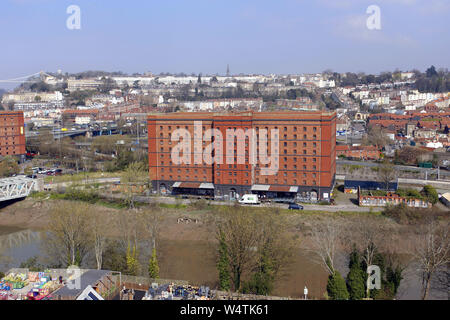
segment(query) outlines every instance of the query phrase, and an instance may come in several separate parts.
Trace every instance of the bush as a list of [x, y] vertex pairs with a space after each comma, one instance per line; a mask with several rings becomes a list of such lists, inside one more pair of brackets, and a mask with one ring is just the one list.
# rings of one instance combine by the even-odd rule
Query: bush
[[38, 262], [38, 258], [37, 256], [33, 256], [28, 259], [20, 264], [20, 268], [26, 268], [30, 270], [28, 271], [37, 272], [42, 271], [46, 268], [43, 265]]
[[391, 218], [400, 224], [415, 224], [420, 223], [426, 219], [432, 217], [440, 217], [446, 215], [446, 211], [441, 211], [435, 207], [426, 209], [408, 207], [406, 204], [403, 203], [396, 206], [389, 205], [383, 210], [382, 215]]
[[191, 201], [191, 205], [194, 209], [199, 210], [203, 210], [207, 209], [209, 205], [207, 201], [204, 199], [200, 199]]
[[427, 200], [428, 201], [434, 205], [435, 204], [438, 202], [439, 198], [438, 194], [435, 188], [430, 185], [425, 185], [422, 190], [421, 192]]
[[422, 200], [424, 199], [423, 195], [418, 191], [416, 189], [412, 189], [408, 188], [409, 189], [398, 189], [396, 193], [397, 194], [401, 197], [409, 198], [413, 198], [417, 199]]
[[410, 197], [412, 197], [418, 199], [423, 199], [423, 198], [419, 191], [418, 191], [414, 189], [409, 189], [408, 192], [407, 196]]
[[242, 286], [242, 293], [247, 294], [265, 295], [269, 295], [272, 291], [274, 287], [274, 280], [272, 275], [262, 272], [256, 272], [249, 281], [245, 282]]
[[93, 204], [99, 201], [100, 199], [97, 193], [91, 190], [89, 191], [81, 190], [73, 188], [69, 188], [66, 193], [62, 194], [54, 194], [53, 197], [59, 199], [66, 200], [70, 200], [87, 202]]
[[384, 216], [389, 217], [396, 221], [397, 223], [404, 224], [410, 224], [420, 219], [420, 212], [410, 208], [408, 208], [406, 204], [402, 203], [400, 204], [395, 206], [391, 205], [386, 206], [382, 213]]

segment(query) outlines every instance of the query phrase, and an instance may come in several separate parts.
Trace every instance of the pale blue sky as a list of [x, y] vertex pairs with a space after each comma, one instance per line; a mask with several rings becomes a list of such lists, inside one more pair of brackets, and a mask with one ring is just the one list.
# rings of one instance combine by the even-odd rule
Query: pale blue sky
[[[405, 70], [416, 68], [423, 70], [433, 63], [437, 67], [449, 67], [450, 31], [450, 0], [281, 0], [277, 1], [255, 0], [157, 0], [0, 0], [1, 55], [0, 79], [8, 79], [44, 70], [51, 71], [77, 72], [87, 70], [125, 71], [130, 73], [150, 71], [155, 72], [216, 73], [225, 74], [228, 62], [232, 73], [290, 73], [319, 72], [330, 69], [340, 72], [351, 71], [378, 72], [397, 69]], [[381, 8], [381, 31], [366, 29], [366, 8], [374, 3]], [[81, 30], [68, 30], [65, 25], [68, 15], [65, 10], [71, 3], [81, 7]]]

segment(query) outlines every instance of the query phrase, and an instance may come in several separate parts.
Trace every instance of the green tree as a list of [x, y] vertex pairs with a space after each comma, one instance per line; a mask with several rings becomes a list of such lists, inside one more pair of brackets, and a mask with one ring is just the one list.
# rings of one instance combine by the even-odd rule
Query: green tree
[[397, 293], [400, 286], [401, 280], [403, 279], [402, 274], [402, 273], [404, 269], [400, 266], [396, 266], [388, 265], [386, 271], [386, 279], [389, 284], [391, 284], [392, 288], [393, 297], [395, 297]]
[[45, 267], [40, 263], [38, 259], [39, 259], [38, 256], [34, 256], [29, 258], [24, 262], [23, 261], [20, 265], [20, 268], [26, 268], [33, 272], [39, 272], [45, 269]]
[[360, 300], [364, 298], [365, 296], [365, 287], [364, 274], [360, 267], [359, 263], [357, 264], [353, 264], [353, 265], [349, 272], [347, 276], [347, 286], [350, 300]]
[[431, 66], [431, 67], [426, 70], [426, 76], [429, 78], [433, 77], [438, 75], [438, 74], [434, 65]]
[[127, 268], [127, 272], [126, 272], [128, 275], [137, 276], [139, 271], [139, 264], [137, 256], [138, 256], [136, 246], [133, 246], [133, 247], [132, 251], [129, 245], [127, 248], [126, 258]]
[[425, 185], [422, 190], [421, 192], [427, 199], [427, 200], [433, 204], [435, 204], [438, 202], [439, 198], [438, 194], [435, 188], [430, 185]]
[[263, 249], [261, 255], [259, 263], [257, 270], [253, 275], [250, 281], [244, 283], [242, 289], [243, 293], [251, 293], [259, 295], [267, 295], [271, 293], [274, 287], [275, 274], [272, 261], [270, 257], [267, 249]]
[[219, 289], [226, 291], [230, 290], [231, 286], [231, 281], [229, 267], [230, 263], [228, 257], [227, 246], [223, 232], [220, 232], [219, 239], [219, 257], [217, 267], [219, 274]]
[[118, 156], [116, 160], [116, 169], [119, 170], [123, 170], [130, 164], [134, 161], [134, 157], [132, 152], [129, 150], [121, 150], [118, 152]]
[[349, 265], [350, 270], [347, 276], [347, 287], [349, 294], [350, 300], [359, 300], [364, 298], [366, 290], [365, 288], [366, 278], [367, 278], [366, 274], [362, 268], [361, 263], [361, 259], [360, 255], [355, 246], [350, 254]]
[[24, 174], [27, 175], [31, 175], [33, 174], [32, 165], [28, 165], [30, 166], [26, 166], [24, 169]]
[[103, 264], [102, 268], [106, 270], [112, 270], [122, 272], [124, 275], [127, 271], [126, 251], [121, 244], [121, 242], [117, 240], [114, 240], [107, 243], [104, 254]]
[[338, 271], [334, 271], [334, 273], [329, 276], [327, 286], [327, 293], [330, 299], [337, 300], [347, 300], [349, 299], [349, 295], [345, 281], [341, 275]]
[[[279, 215], [269, 211], [255, 213], [251, 212], [247, 209], [238, 207], [228, 207], [220, 211], [218, 216], [216, 237], [218, 241], [226, 244], [227, 261], [229, 262], [228, 270], [230, 271], [232, 282], [231, 280], [233, 290], [237, 291], [243, 289], [243, 275], [249, 275], [255, 279], [260, 283], [258, 277], [263, 278], [266, 284], [264, 289], [267, 294], [271, 290], [273, 282], [286, 265], [288, 265], [294, 249], [291, 238], [286, 233], [284, 228], [285, 224], [284, 218]], [[257, 276], [253, 276], [256, 272]]]
[[18, 174], [20, 171], [19, 164], [18, 166], [17, 160], [10, 156], [6, 156], [0, 163], [0, 177], [9, 177], [13, 175], [14, 174]]
[[149, 277], [153, 279], [158, 279], [159, 277], [159, 269], [156, 252], [156, 248], [153, 248], [152, 253], [150, 260], [148, 269]]

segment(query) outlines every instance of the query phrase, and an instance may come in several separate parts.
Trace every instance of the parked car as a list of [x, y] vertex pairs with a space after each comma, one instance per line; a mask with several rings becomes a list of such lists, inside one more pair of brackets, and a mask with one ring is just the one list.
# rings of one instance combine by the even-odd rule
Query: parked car
[[33, 174], [32, 175], [28, 175], [26, 176], [27, 178], [36, 179], [37, 177], [37, 175]]
[[38, 167], [33, 167], [32, 170], [33, 174], [40, 173], [38, 172], [42, 171], [42, 168]]
[[51, 176], [55, 176], [60, 175], [62, 174], [62, 170], [60, 169], [51, 169], [53, 170], [49, 170], [47, 173], [47, 175]]
[[304, 208], [303, 206], [296, 203], [290, 203], [288, 209], [293, 210], [303, 210]]

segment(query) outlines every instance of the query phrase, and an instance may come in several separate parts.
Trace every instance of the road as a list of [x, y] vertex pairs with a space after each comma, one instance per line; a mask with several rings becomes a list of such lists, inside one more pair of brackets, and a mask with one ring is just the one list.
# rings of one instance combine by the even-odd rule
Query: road
[[[342, 211], [349, 212], [370, 212], [371, 209], [367, 207], [360, 207], [356, 205], [350, 204], [324, 205], [302, 204], [304, 206], [304, 210], [313, 211], [338, 212]], [[182, 204], [188, 205], [198, 200], [184, 199], [178, 200], [174, 197], [154, 196], [135, 196], [134, 199], [136, 202], [147, 203]], [[263, 203], [259, 205], [255, 205], [255, 207], [280, 208], [284, 209], [288, 209], [288, 204], [268, 203]], [[226, 205], [231, 206], [236, 203], [233, 201], [208, 201], [212, 205]], [[119, 194], [104, 194], [105, 197], [116, 199], [124, 199], [126, 196]], [[375, 207], [371, 211], [380, 211], [382, 210], [381, 206], [380, 208]]]
[[[343, 204], [339, 202], [335, 205], [303, 204], [305, 210], [316, 211], [339, 212], [339, 211], [354, 212], [370, 212], [372, 208], [366, 207], [360, 207], [357, 205], [350, 202], [347, 202]], [[156, 196], [136, 196], [135, 201], [146, 203], [157, 203], [174, 204], [178, 203], [185, 204], [190, 204], [196, 200], [184, 199], [178, 200], [174, 197]], [[450, 181], [430, 181], [414, 179], [399, 179], [399, 183], [404, 184], [421, 185], [430, 184], [436, 187], [440, 193], [450, 190]], [[120, 182], [120, 177], [113, 177], [111, 178], [106, 178], [88, 179], [86, 183], [115, 183]], [[50, 190], [69, 186], [72, 182], [69, 181], [65, 182], [44, 184], [44, 190]], [[264, 203], [257, 207], [288, 208], [288, 204]], [[235, 202], [229, 201], [209, 201], [213, 205], [234, 205]], [[115, 194], [105, 193], [103, 196], [116, 199], [123, 199], [126, 197], [121, 194]], [[377, 211], [381, 210], [381, 207], [373, 207], [372, 210]], [[343, 176], [337, 176], [337, 179], [343, 179]], [[84, 180], [79, 182], [85, 182]]]

